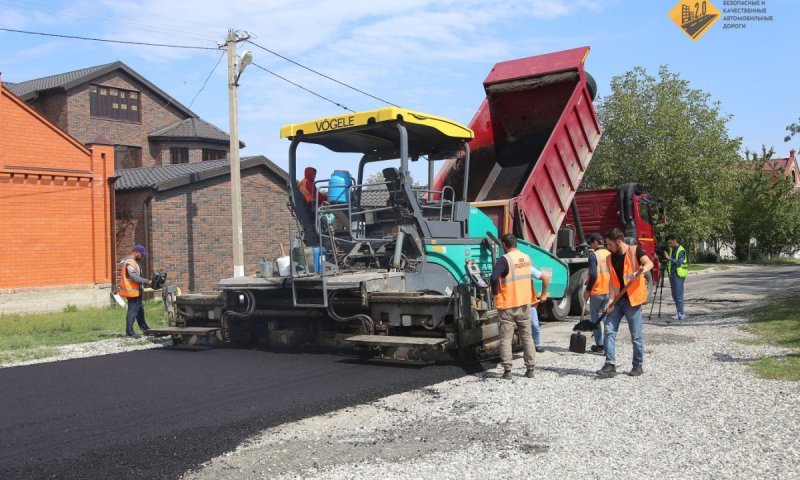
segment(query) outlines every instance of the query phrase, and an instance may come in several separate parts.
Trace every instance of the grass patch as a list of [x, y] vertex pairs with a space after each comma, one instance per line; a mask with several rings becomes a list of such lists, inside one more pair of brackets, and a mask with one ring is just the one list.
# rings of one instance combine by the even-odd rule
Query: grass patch
[[795, 381], [800, 381], [800, 354], [791, 354], [776, 358], [772, 357], [764, 357], [751, 363], [751, 368], [760, 376], [764, 378], [771, 379]]
[[[2, 355], [11, 355], [17, 358], [24, 358], [27, 354], [32, 357], [24, 359], [41, 358], [54, 355], [48, 352], [48, 348], [63, 345], [83, 343], [124, 336], [126, 309], [117, 307], [107, 308], [88, 308], [84, 309], [68, 308], [61, 312], [0, 316], [0, 361], [4, 360]], [[161, 303], [149, 300], [145, 305], [145, 317], [150, 328], [166, 326], [168, 322]]]
[[776, 259], [764, 259], [747, 261], [743, 261], [727, 259], [722, 260], [718, 263], [727, 264], [750, 265], [754, 265], [781, 266], [781, 265], [788, 266], [793, 266], [800, 265], [800, 259], [792, 258], [778, 258]]
[[[773, 300], [770, 304], [758, 308], [753, 311], [749, 323], [742, 328], [746, 331], [756, 335], [757, 339], [749, 339], [742, 342], [750, 344], [767, 344], [792, 349], [800, 349], [800, 293], [785, 298]], [[777, 357], [764, 357], [752, 363], [751, 366], [757, 374], [765, 378], [800, 381], [800, 352]]]
[[24, 350], [4, 351], [0, 351], [0, 364], [13, 364], [27, 361], [55, 356], [59, 353], [58, 349], [53, 347], [40, 347], [38, 348]]
[[691, 264], [687, 267], [689, 271], [700, 271], [705, 270], [712, 267], [710, 265], [700, 264]]

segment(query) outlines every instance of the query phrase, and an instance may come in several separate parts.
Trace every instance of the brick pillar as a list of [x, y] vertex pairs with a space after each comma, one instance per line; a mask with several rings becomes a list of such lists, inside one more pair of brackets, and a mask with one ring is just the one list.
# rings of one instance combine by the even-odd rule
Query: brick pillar
[[112, 241], [112, 233], [111, 229], [113, 212], [111, 208], [111, 193], [108, 187], [108, 178], [114, 176], [114, 145], [96, 144], [87, 145], [91, 152], [91, 170], [93, 174], [91, 186], [93, 245], [93, 276], [95, 284], [107, 284], [111, 282], [114, 265], [114, 253], [111, 249]]

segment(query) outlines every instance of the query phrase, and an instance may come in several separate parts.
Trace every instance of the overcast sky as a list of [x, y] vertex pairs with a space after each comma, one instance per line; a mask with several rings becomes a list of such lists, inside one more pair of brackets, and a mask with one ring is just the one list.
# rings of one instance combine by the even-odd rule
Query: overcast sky
[[[784, 144], [785, 126], [798, 119], [798, 25], [800, 9], [799, 0], [765, 0], [764, 5], [773, 22], [749, 22], [744, 29], [724, 29], [722, 19], [694, 43], [667, 17], [676, 1], [510, 0], [498, 2], [468, 0], [340, 1], [239, 0], [234, 2], [166, 0], [134, 2], [102, 1], [0, 0], [0, 27], [90, 37], [212, 47], [223, 40], [229, 28], [250, 32], [255, 42], [293, 60], [397, 105], [447, 117], [467, 125], [484, 96], [482, 82], [495, 62], [588, 45], [593, 48], [585, 64], [598, 83], [600, 96], [608, 93], [610, 79], [640, 65], [654, 75], [662, 63], [720, 102], [722, 111], [733, 115], [730, 134], [742, 137], [750, 150], [773, 145], [781, 158], [800, 144], [800, 137]], [[220, 57], [220, 52], [120, 45], [0, 32], [0, 68], [4, 81], [18, 82], [120, 60], [189, 107], [203, 118], [229, 131], [225, 61], [224, 57], [203, 90], [199, 91]], [[240, 79], [240, 135], [247, 144], [242, 156], [263, 154], [285, 169], [288, 141], [279, 139], [280, 126], [346, 112], [339, 107], [251, 66]], [[241, 44], [239, 50], [252, 49], [254, 62], [350, 109], [366, 111], [385, 104], [325, 79], [252, 45]], [[323, 177], [336, 168], [354, 168], [354, 162], [319, 149], [302, 151], [303, 161], [318, 167]], [[724, 9], [723, 0], [712, 1], [717, 8]]]

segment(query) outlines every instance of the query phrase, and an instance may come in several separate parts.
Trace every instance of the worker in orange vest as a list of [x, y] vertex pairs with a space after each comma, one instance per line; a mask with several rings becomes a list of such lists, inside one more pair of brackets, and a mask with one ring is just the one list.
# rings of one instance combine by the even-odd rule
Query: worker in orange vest
[[533, 278], [543, 280], [543, 290], [537, 301], [544, 302], [547, 298], [547, 284], [549, 280], [538, 270], [533, 268], [530, 257], [518, 250], [516, 237], [510, 233], [502, 236], [501, 241], [506, 252], [495, 264], [490, 279], [494, 296], [495, 306], [499, 314], [500, 323], [501, 359], [504, 370], [502, 379], [511, 379], [512, 355], [512, 340], [516, 328], [522, 341], [524, 361], [526, 368], [526, 377], [534, 378], [535, 348], [531, 327], [531, 306], [535, 299]]
[[304, 178], [300, 180], [297, 184], [298, 189], [308, 203], [313, 203], [316, 195], [319, 203], [327, 201], [327, 193], [319, 192], [315, 185], [316, 169], [312, 167], [306, 167], [304, 171]]
[[[600, 378], [609, 378], [616, 375], [616, 360], [615, 351], [616, 335], [623, 314], [627, 321], [633, 345], [633, 368], [628, 375], [637, 376], [644, 374], [642, 366], [644, 354], [643, 321], [641, 307], [647, 300], [647, 285], [643, 274], [652, 270], [654, 264], [639, 246], [625, 244], [624, 235], [619, 229], [615, 228], [603, 235], [610, 254], [606, 258], [606, 266], [610, 274], [609, 287], [609, 297], [612, 298], [605, 310], [607, 314], [605, 321], [605, 341], [604, 345], [606, 360], [604, 366], [596, 372]], [[625, 294], [619, 295], [625, 285], [629, 285]]]
[[151, 284], [151, 282], [141, 276], [141, 268], [138, 262], [147, 254], [145, 247], [137, 243], [133, 248], [130, 255], [125, 257], [120, 263], [119, 282], [119, 294], [127, 299], [126, 334], [128, 337], [139, 338], [140, 336], [134, 333], [133, 325], [135, 319], [143, 334], [150, 328], [146, 325], [144, 307], [142, 302], [143, 290], [143, 286]]
[[610, 274], [606, 264], [606, 258], [610, 253], [605, 247], [602, 236], [598, 233], [593, 233], [587, 239], [591, 249], [588, 254], [588, 272], [584, 297], [584, 302], [589, 301], [591, 323], [596, 326], [592, 333], [596, 344], [591, 346], [591, 352], [604, 352], [604, 339], [602, 325], [599, 325], [600, 314], [607, 304], [609, 288]]

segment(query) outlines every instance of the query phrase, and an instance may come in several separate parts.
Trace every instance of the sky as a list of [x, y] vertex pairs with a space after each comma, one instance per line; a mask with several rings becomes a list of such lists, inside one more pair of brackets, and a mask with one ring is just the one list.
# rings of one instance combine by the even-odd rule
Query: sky
[[[65, 35], [216, 48], [230, 29], [249, 33], [254, 42], [283, 56], [398, 106], [442, 116], [467, 125], [485, 96], [482, 82], [496, 62], [589, 45], [591, 49], [585, 68], [597, 79], [599, 96], [608, 95], [611, 78], [640, 66], [655, 75], [662, 64], [720, 103], [721, 112], [732, 115], [729, 135], [743, 138], [743, 148], [760, 151], [762, 145], [776, 148], [776, 157], [787, 157], [790, 149], [800, 147], [800, 136], [784, 143], [785, 127], [800, 117], [798, 89], [798, 27], [800, 0], [766, 0], [761, 2], [773, 21], [745, 21], [745, 28], [724, 28], [724, 19], [711, 26], [699, 40], [693, 41], [667, 16], [678, 0], [508, 0], [501, 2], [470, 0], [406, 0], [402, 2], [257, 0], [219, 1], [148, 0], [137, 2], [66, 0], [0, 0], [0, 27]], [[221, 52], [113, 44], [20, 34], [0, 31], [0, 69], [3, 81], [19, 82], [121, 60], [216, 127], [229, 131], [226, 61]], [[347, 113], [342, 108], [252, 66], [241, 75], [239, 91], [240, 137], [247, 145], [240, 155], [263, 155], [286, 169], [289, 141], [278, 138], [281, 125]], [[324, 78], [250, 44], [241, 43], [237, 51], [252, 50], [255, 63], [351, 110], [369, 110], [387, 105]], [[355, 172], [357, 161], [314, 146], [299, 150], [300, 164], [316, 166], [322, 177], [341, 167]], [[411, 169], [415, 178], [425, 181], [426, 167], [418, 165]], [[714, 0], [710, 2], [722, 11], [725, 0]]]

